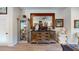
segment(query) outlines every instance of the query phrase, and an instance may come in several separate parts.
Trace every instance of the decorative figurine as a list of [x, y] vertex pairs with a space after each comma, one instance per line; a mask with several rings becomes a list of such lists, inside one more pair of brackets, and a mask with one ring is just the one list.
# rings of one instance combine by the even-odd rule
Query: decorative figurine
[[42, 21], [39, 21], [39, 30], [43, 30], [43, 25]]
[[48, 23], [46, 22], [44, 22], [44, 30], [47, 31], [48, 27]]

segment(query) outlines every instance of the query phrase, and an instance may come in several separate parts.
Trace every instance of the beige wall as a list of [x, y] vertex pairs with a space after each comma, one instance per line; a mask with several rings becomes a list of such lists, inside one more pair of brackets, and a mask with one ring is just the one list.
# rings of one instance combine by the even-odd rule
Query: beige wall
[[69, 31], [67, 32], [71, 32], [71, 24], [70, 26], [71, 22], [71, 8], [66, 8], [64, 11], [64, 16], [65, 14], [64, 21], [64, 27]]

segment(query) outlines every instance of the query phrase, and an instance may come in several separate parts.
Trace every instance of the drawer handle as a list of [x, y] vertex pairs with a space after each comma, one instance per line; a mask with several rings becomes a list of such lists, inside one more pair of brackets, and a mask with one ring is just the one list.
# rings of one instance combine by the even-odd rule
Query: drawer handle
[[44, 40], [48, 40], [50, 39], [46, 39]]
[[37, 39], [40, 40], [42, 39]]
[[44, 33], [47, 34], [49, 33]]
[[42, 33], [37, 33], [40, 34]]
[[39, 37], [41, 37], [40, 35]]
[[49, 36], [44, 36], [47, 37]]

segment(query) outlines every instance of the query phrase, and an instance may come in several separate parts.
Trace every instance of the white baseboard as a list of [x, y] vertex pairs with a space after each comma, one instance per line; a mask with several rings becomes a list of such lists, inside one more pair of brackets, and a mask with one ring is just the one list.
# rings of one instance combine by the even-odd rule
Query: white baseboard
[[15, 44], [8, 44], [9, 47], [11, 47], [15, 46]]
[[0, 43], [0, 46], [8, 46], [10, 44], [6, 43]]
[[16, 42], [15, 43], [11, 43], [7, 45], [11, 47], [12, 47], [16, 45], [18, 43]]
[[12, 47], [16, 45], [18, 43], [0, 43], [0, 46], [7, 46]]

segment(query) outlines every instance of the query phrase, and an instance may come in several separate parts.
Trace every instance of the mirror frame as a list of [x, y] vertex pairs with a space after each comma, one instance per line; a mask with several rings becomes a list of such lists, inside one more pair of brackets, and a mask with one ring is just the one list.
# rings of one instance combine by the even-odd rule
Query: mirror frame
[[52, 16], [52, 27], [54, 30], [55, 26], [55, 13], [31, 13], [30, 16], [30, 28], [33, 29], [33, 17], [36, 16]]

